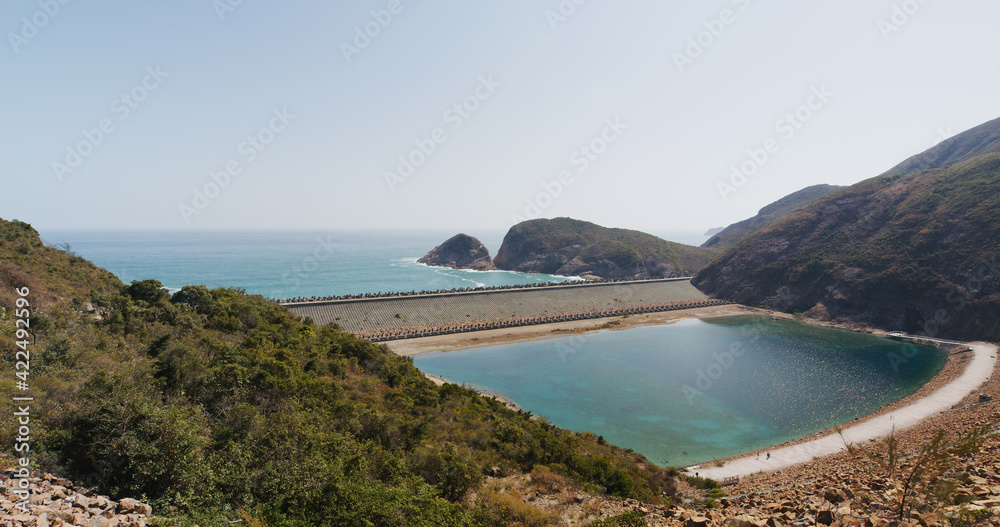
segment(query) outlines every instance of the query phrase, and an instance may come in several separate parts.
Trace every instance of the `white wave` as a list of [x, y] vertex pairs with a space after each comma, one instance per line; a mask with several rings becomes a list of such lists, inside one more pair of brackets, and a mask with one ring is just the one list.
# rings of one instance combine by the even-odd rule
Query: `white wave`
[[[491, 270], [459, 269], [443, 266], [436, 266], [417, 262], [418, 258], [406, 259], [405, 261], [412, 263], [432, 269], [443, 269], [455, 272], [460, 272], [473, 274], [478, 273], [495, 273], [512, 275], [524, 278], [529, 278], [537, 282], [547, 282], [549, 277], [559, 278], [568, 281], [582, 281], [587, 280], [579, 276], [554, 275], [541, 273], [528, 273], [516, 271], [495, 269]], [[405, 260], [393, 260], [396, 261], [403, 261]]]

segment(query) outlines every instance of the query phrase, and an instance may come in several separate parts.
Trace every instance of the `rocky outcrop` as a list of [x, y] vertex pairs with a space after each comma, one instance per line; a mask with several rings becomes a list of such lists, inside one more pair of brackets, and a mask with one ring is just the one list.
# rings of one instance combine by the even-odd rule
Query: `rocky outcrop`
[[652, 235], [638, 231], [603, 227], [592, 223], [568, 218], [530, 220], [517, 224], [509, 230], [493, 262], [498, 269], [569, 276], [584, 276], [590, 278], [619, 279], [638, 279], [680, 276], [692, 274], [712, 260], [717, 253], [714, 249], [705, 249], [667, 241]]
[[460, 233], [454, 236], [432, 250], [417, 261], [422, 264], [462, 269], [468, 269], [484, 271], [496, 269], [487, 248], [477, 238]]
[[2, 474], [2, 484], [3, 497], [0, 501], [0, 527], [30, 526], [37, 527], [82, 526], [119, 527], [144, 527], [152, 515], [151, 506], [133, 499], [125, 498], [118, 501], [96, 494], [95, 490], [78, 487], [71, 482], [49, 474], [28, 479], [27, 511], [17, 506], [23, 499], [15, 493], [15, 489], [22, 489], [12, 470], [5, 470]]

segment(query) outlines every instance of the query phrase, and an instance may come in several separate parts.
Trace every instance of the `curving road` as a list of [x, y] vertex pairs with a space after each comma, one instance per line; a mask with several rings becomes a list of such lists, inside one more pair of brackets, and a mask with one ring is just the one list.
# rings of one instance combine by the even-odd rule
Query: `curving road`
[[844, 440], [856, 444], [887, 436], [895, 429], [901, 430], [914, 426], [926, 418], [948, 409], [958, 403], [988, 380], [993, 371], [997, 353], [997, 346], [986, 343], [968, 343], [973, 353], [973, 358], [960, 376], [931, 394], [895, 411], [872, 418], [843, 430], [843, 438], [835, 433], [810, 441], [772, 450], [769, 460], [764, 454], [758, 458], [755, 454], [729, 461], [723, 466], [702, 466], [689, 469], [690, 473], [696, 470], [700, 476], [720, 480], [731, 477], [742, 477], [752, 474], [777, 470], [808, 462], [815, 458], [833, 454], [845, 449]]

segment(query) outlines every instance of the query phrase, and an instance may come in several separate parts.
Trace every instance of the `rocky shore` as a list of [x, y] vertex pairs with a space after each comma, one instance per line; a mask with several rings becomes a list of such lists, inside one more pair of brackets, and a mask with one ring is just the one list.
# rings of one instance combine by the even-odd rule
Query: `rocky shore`
[[75, 486], [72, 482], [47, 474], [29, 479], [27, 513], [17, 506], [22, 500], [14, 491], [22, 480], [14, 478], [14, 471], [9, 469], [1, 472], [3, 498], [0, 502], [0, 527], [57, 527], [64, 526], [97, 527], [145, 527], [147, 521], [152, 515], [151, 506], [133, 499], [125, 498], [118, 501], [99, 495], [92, 489]]

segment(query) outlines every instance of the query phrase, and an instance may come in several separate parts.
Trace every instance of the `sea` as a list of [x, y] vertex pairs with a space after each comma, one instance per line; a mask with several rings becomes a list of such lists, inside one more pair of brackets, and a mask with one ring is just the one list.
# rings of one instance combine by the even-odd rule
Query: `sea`
[[[416, 356], [413, 363], [425, 372], [506, 397], [523, 409], [577, 432], [590, 431], [615, 444], [635, 450], [657, 464], [683, 466], [752, 451], [808, 435], [861, 417], [916, 390], [944, 366], [945, 356], [931, 347], [903, 355], [900, 343], [868, 335], [755, 316], [742, 316], [704, 320], [688, 319], [671, 324]], [[66, 249], [116, 274], [124, 282], [154, 278], [173, 292], [186, 285], [238, 288], [273, 299], [367, 293], [415, 291], [579, 280], [574, 277], [495, 271], [458, 270], [421, 265], [416, 260], [455, 233], [439, 231], [194, 232], [162, 231], [63, 231], [41, 231], [46, 244]], [[472, 232], [496, 255], [504, 232]], [[677, 240], [698, 245], [697, 235]]]
[[[580, 280], [574, 277], [501, 271], [458, 270], [419, 264], [417, 260], [456, 233], [439, 231], [214, 232], [192, 231], [57, 231], [41, 231], [42, 238], [48, 245], [64, 248], [115, 274], [126, 284], [134, 280], [155, 279], [172, 292], [186, 285], [238, 288], [273, 299], [385, 292], [404, 292]], [[502, 243], [504, 232], [489, 232], [477, 236], [494, 256]]]

